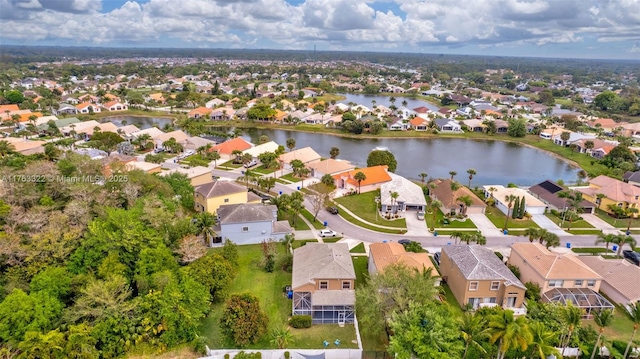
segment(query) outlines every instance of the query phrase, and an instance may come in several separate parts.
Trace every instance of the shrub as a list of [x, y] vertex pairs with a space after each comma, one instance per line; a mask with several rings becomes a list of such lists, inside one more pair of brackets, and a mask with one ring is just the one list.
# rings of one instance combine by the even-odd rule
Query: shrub
[[224, 312], [221, 319], [220, 325], [223, 332], [238, 346], [242, 346], [255, 343], [265, 334], [268, 326], [268, 316], [260, 307], [259, 299], [251, 294], [246, 293], [232, 295], [226, 303]]
[[241, 351], [233, 358], [238, 359], [261, 359], [262, 357], [260, 352], [255, 352], [249, 353], [242, 351]]
[[503, 260], [504, 257], [503, 256], [500, 252], [494, 252], [497, 257], [501, 260]]
[[529, 299], [533, 300], [537, 302], [541, 299], [541, 287], [536, 283], [532, 282], [528, 282], [524, 284], [526, 288], [525, 296], [528, 300]]
[[292, 272], [293, 257], [294, 256], [289, 253], [287, 253], [282, 260], [281, 265], [282, 270], [283, 270], [290, 273]]
[[308, 315], [295, 315], [290, 318], [289, 324], [294, 328], [307, 328], [311, 327], [312, 321], [312, 317]]
[[290, 357], [290, 353], [287, 351], [284, 352], [284, 357], [285, 359], [289, 359]]
[[193, 351], [201, 355], [207, 355], [206, 346], [206, 338], [202, 336], [198, 336], [191, 342], [191, 346], [193, 350]]
[[508, 267], [514, 275], [518, 278], [520, 278], [521, 273], [519, 267], [518, 267], [514, 265], [508, 264]]

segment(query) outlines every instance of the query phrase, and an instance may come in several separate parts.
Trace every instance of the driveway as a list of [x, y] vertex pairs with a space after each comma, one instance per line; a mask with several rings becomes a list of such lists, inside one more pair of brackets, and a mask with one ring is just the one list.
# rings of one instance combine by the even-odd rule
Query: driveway
[[595, 228], [602, 229], [603, 233], [606, 234], [612, 233], [613, 234], [618, 234], [621, 232], [616, 228], [610, 224], [593, 214], [580, 214], [581, 217], [587, 222], [595, 227]]
[[407, 229], [406, 235], [411, 236], [433, 236], [428, 230], [425, 220], [421, 220], [417, 219], [417, 211], [409, 211], [405, 212], [405, 217]]
[[542, 214], [534, 214], [531, 218], [536, 224], [542, 228], [547, 230], [552, 233], [559, 235], [572, 235], [565, 231], [546, 216]]
[[499, 235], [501, 231], [483, 214], [468, 214], [469, 219], [473, 222], [481, 233], [486, 237]]

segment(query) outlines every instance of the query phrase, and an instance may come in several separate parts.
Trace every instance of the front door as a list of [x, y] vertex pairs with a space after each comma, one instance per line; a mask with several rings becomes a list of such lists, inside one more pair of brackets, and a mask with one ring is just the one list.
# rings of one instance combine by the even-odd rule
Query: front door
[[343, 325], [345, 324], [345, 313], [344, 311], [340, 311], [339, 313], [338, 311], [338, 324]]

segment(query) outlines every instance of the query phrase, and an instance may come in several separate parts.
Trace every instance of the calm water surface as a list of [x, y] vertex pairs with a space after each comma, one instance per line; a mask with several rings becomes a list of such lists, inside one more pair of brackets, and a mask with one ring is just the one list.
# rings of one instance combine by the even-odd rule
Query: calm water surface
[[[390, 101], [390, 96], [371, 95], [344, 93], [340, 93], [337, 95], [345, 96], [346, 100], [338, 101], [347, 104], [352, 102], [366, 106], [370, 108], [372, 107], [372, 101], [375, 100], [377, 105], [383, 105], [388, 107], [392, 104]], [[423, 106], [428, 108], [433, 111], [439, 111], [439, 106], [433, 104], [419, 99], [414, 99], [407, 97], [396, 97], [395, 106], [401, 109], [403, 101], [407, 101], [407, 108], [412, 109]]]
[[140, 129], [146, 129], [152, 127], [158, 127], [161, 129], [167, 124], [173, 124], [173, 118], [161, 117], [130, 116], [110, 116], [102, 118], [101, 122], [106, 122], [110, 121], [119, 127], [122, 127], [126, 121], [126, 125], [134, 125]]

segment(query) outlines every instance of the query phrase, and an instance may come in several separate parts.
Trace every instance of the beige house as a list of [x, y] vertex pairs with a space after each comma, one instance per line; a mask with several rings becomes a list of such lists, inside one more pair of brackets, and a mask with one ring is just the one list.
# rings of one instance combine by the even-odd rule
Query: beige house
[[290, 163], [295, 160], [299, 160], [306, 165], [314, 162], [318, 162], [321, 160], [321, 156], [315, 151], [310, 147], [303, 148], [284, 153], [279, 157], [279, 161], [283, 164], [285, 169], [291, 169]]
[[[450, 179], [437, 179], [429, 182], [435, 186], [431, 191], [433, 198], [441, 201], [443, 205], [441, 210], [445, 213], [449, 213], [456, 214], [460, 213], [473, 214], [484, 214], [486, 209], [486, 204], [467, 187], [463, 186], [454, 191], [451, 190], [451, 185], [453, 181]], [[468, 196], [471, 201], [471, 205], [465, 208], [464, 204], [457, 199], [466, 196]]]
[[334, 175], [345, 172], [350, 171], [355, 169], [355, 165], [350, 162], [346, 160], [339, 160], [330, 158], [325, 160], [310, 163], [306, 166], [311, 170], [311, 177], [322, 178], [322, 176], [329, 174], [333, 176]]
[[129, 170], [140, 170], [146, 173], [152, 174], [161, 172], [161, 165], [159, 164], [141, 161], [140, 162], [136, 161], [133, 161], [126, 164], [126, 169]]
[[585, 316], [589, 317], [592, 310], [603, 308], [614, 308], [605, 298], [598, 294], [602, 281], [602, 277], [582, 262], [571, 252], [562, 254], [552, 252], [539, 243], [520, 242], [512, 245], [511, 255], [509, 256], [508, 263], [519, 268], [521, 281], [537, 283], [541, 289], [543, 301], [566, 304], [570, 302], [584, 310]]
[[486, 306], [498, 306], [511, 310], [517, 315], [527, 314], [524, 306], [526, 289], [524, 285], [490, 249], [477, 245], [447, 245], [442, 248], [440, 263], [440, 272], [443, 280], [447, 283], [458, 302], [463, 307], [468, 305], [475, 309]]
[[[419, 271], [432, 271], [432, 276], [437, 276], [438, 272], [435, 268], [427, 253], [419, 253], [407, 252], [402, 244], [395, 242], [389, 242], [385, 243], [372, 243], [369, 248], [368, 271], [370, 275], [381, 272], [387, 267], [396, 263], [400, 263], [410, 268], [414, 268]], [[441, 285], [438, 279], [436, 285]]]
[[292, 315], [312, 315], [312, 322], [316, 324], [342, 324], [354, 322], [355, 294], [355, 284], [356, 276], [347, 243], [308, 243], [302, 247], [295, 249], [293, 256], [292, 293], [293, 297], [292, 310]]
[[219, 180], [214, 182], [206, 183], [195, 188], [195, 209], [200, 212], [207, 212], [215, 214], [220, 206], [232, 204], [253, 203], [261, 203], [261, 198], [252, 192], [248, 192], [246, 187], [231, 181], [223, 181]]
[[212, 176], [211, 169], [201, 166], [194, 166], [196, 167], [184, 168], [181, 167], [169, 170], [164, 172], [163, 175], [169, 175], [173, 173], [180, 173], [186, 175], [190, 181], [192, 186], [197, 187], [214, 181]]
[[640, 279], [640, 267], [633, 264], [625, 259], [605, 259], [600, 256], [578, 256], [578, 259], [585, 264], [595, 272], [602, 276], [603, 279], [600, 287], [600, 291], [617, 304], [627, 307], [631, 303], [640, 302], [640, 285], [637, 284]]

